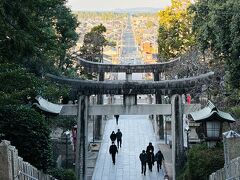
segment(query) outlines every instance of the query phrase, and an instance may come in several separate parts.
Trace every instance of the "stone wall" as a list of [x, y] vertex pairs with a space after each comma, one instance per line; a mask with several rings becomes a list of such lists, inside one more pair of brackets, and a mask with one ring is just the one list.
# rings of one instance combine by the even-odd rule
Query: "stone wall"
[[234, 137], [226, 138], [225, 136], [223, 140], [224, 146], [225, 164], [223, 168], [211, 174], [209, 177], [210, 180], [223, 180], [228, 179], [240, 180], [240, 137]]
[[0, 144], [0, 176], [1, 180], [8, 180], [12, 179], [19, 180], [25, 179], [38, 180], [56, 180], [56, 179], [49, 175], [47, 175], [43, 173], [33, 166], [27, 162], [23, 161], [23, 159], [22, 158], [18, 156], [18, 152], [16, 148], [13, 146], [11, 146], [9, 141], [3, 140]]
[[223, 168], [213, 173], [209, 176], [209, 180], [227, 180], [225, 179], [234, 180], [239, 180], [240, 178], [240, 157], [236, 158], [230, 161], [230, 163]]
[[229, 160], [236, 159], [234, 158], [240, 157], [240, 138], [228, 138], [227, 140], [226, 138], [226, 143], [228, 143], [228, 152]]

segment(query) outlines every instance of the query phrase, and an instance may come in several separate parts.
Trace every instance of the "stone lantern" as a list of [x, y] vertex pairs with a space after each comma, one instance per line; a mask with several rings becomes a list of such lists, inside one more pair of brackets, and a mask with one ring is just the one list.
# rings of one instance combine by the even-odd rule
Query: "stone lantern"
[[223, 122], [227, 122], [230, 123], [235, 122], [234, 118], [228, 113], [218, 110], [215, 106], [211, 101], [209, 101], [206, 107], [198, 111], [190, 113], [191, 118], [196, 122], [201, 124], [200, 127], [201, 131], [197, 133], [201, 134], [203, 139], [207, 142], [209, 147], [211, 147], [215, 145], [216, 143], [217, 142], [222, 140], [222, 128]]

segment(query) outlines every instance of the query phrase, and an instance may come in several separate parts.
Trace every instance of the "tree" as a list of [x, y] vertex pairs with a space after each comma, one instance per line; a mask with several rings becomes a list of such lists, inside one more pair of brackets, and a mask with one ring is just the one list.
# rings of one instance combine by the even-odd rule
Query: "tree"
[[0, 82], [1, 80], [0, 87], [0, 106], [11, 105], [26, 105], [32, 102], [37, 95], [40, 95], [48, 99], [49, 101], [56, 102], [59, 100], [60, 96], [66, 96], [69, 91], [69, 87], [61, 86], [55, 83], [50, 82], [45, 79], [42, 79], [33, 74], [28, 72], [26, 68], [21, 68], [23, 67], [13, 64], [0, 64]]
[[66, 50], [70, 48], [76, 41], [76, 33], [74, 30], [77, 24], [76, 20], [65, 5], [66, 0], [39, 0], [31, 1], [25, 0], [21, 1], [15, 0], [7, 1], [9, 0], [2, 0], [0, 3], [0, 56], [0, 63], [15, 63], [23, 65], [28, 68], [33, 72], [41, 76], [45, 72], [52, 72], [56, 70], [56, 63], [61, 69], [64, 64], [64, 57]]
[[76, 29], [78, 25], [76, 17], [72, 15], [71, 11], [67, 8], [64, 6], [58, 6], [56, 9], [56, 17], [57, 21], [56, 24], [57, 36], [59, 51], [59, 55], [58, 68], [63, 71], [64, 71], [73, 64], [70, 54], [69, 49], [74, 46], [78, 38], [78, 36], [74, 29]]
[[10, 141], [19, 151], [19, 155], [24, 158], [24, 160], [45, 171], [51, 166], [51, 155], [50, 132], [49, 125], [51, 122], [46, 120], [44, 116], [34, 110], [31, 106], [36, 95], [41, 95], [53, 102], [58, 101], [59, 97], [68, 94], [68, 88], [59, 86], [51, 82], [51, 83], [38, 77], [32, 73], [29, 73], [26, 69], [14, 64], [0, 64], [0, 112], [0, 134], [4, 134], [4, 138]]
[[11, 141], [12, 144], [16, 146], [24, 160], [29, 162], [40, 169], [47, 170], [51, 163], [51, 157], [49, 137], [50, 132], [48, 123], [42, 114], [30, 108], [36, 95], [40, 95], [52, 102], [57, 102], [61, 96], [65, 95], [69, 92], [68, 88], [56, 84], [43, 79], [42, 76], [45, 72], [58, 73], [67, 69], [67, 67], [73, 64], [72, 59], [68, 58], [70, 53], [69, 50], [75, 43], [78, 37], [74, 29], [78, 26], [76, 18], [71, 13], [70, 9], [65, 6], [66, 0], [37, 0], [33, 1], [25, 0], [17, 1], [19, 0], [2, 0], [0, 3], [0, 88], [0, 134], [4, 134], [4, 138]]
[[172, 5], [159, 12], [159, 18], [158, 45], [158, 52], [159, 57], [161, 60], [165, 60], [171, 58], [177, 57], [186, 52], [195, 44], [195, 40], [194, 35], [192, 32], [191, 27], [192, 16], [187, 10], [192, 1], [188, 0], [183, 0], [179, 1], [175, 0], [172, 0]]
[[240, 58], [240, 15], [239, 11], [240, 5], [238, 1], [232, 0], [219, 0], [221, 1], [215, 0], [208, 1], [206, 0], [199, 0], [191, 7], [191, 11], [195, 14], [193, 21], [193, 30], [196, 34], [198, 44], [202, 51], [209, 50], [213, 53], [214, 57], [213, 63], [218, 63], [224, 62], [230, 75], [228, 80], [233, 88], [240, 88], [240, 80], [239, 82], [240, 74]]
[[30, 107], [18, 106], [5, 106], [0, 108], [0, 133], [4, 135], [4, 139], [11, 141], [11, 144], [17, 147], [20, 156], [26, 161], [30, 163], [36, 167], [45, 171], [52, 165], [51, 159], [50, 136], [50, 130], [47, 124], [42, 116], [33, 109], [28, 108]]
[[108, 44], [103, 33], [106, 32], [106, 28], [101, 23], [100, 25], [93, 27], [90, 32], [86, 33], [84, 37], [83, 45], [80, 49], [80, 56], [85, 59], [91, 61], [98, 62], [102, 62], [103, 60], [103, 47]]

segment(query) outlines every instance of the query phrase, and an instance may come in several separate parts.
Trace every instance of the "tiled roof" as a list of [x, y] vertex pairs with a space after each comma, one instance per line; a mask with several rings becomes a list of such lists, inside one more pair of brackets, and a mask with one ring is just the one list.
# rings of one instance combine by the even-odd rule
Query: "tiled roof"
[[228, 113], [218, 110], [214, 104], [210, 101], [209, 101], [206, 107], [198, 111], [190, 113], [194, 121], [198, 122], [212, 119], [217, 119], [222, 121], [235, 122], [234, 118]]
[[46, 100], [40, 96], [36, 96], [35, 98], [37, 101], [37, 103], [33, 103], [33, 105], [34, 105], [40, 109], [41, 110], [45, 112], [55, 114], [59, 114], [63, 106], [62, 105], [54, 104]]

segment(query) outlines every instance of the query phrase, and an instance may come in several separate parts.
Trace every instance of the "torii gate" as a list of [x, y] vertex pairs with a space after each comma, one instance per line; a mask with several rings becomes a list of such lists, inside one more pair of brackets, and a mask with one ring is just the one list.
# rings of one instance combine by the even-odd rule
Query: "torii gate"
[[[118, 65], [94, 63], [80, 60], [86, 64], [84, 65], [87, 70], [94, 69], [93, 66], [99, 70], [99, 73], [108, 72], [126, 72], [126, 81], [114, 81], [108, 82], [104, 81], [82, 80], [60, 77], [48, 74], [47, 77], [57, 82], [70, 85], [77, 90], [79, 94], [78, 103], [77, 105], [56, 105], [43, 100], [44, 103], [40, 104], [40, 108], [47, 110], [51, 106], [55, 107], [59, 115], [73, 115], [77, 116], [77, 136], [76, 159], [76, 166], [75, 168], [77, 179], [85, 180], [86, 176], [86, 156], [88, 145], [87, 131], [88, 123], [88, 115], [112, 115], [116, 114], [129, 115], [147, 115], [151, 114], [160, 115], [171, 115], [172, 119], [172, 142], [173, 180], [176, 176], [176, 171], [181, 165], [181, 156], [184, 152], [183, 141], [183, 135], [182, 114], [186, 114], [192, 112], [192, 108], [197, 106], [193, 104], [182, 104], [181, 94], [187, 93], [191, 88], [191, 90], [196, 86], [201, 85], [213, 75], [213, 72], [208, 73], [189, 78], [163, 81], [131, 81], [131, 72], [152, 72], [157, 67], [162, 70], [166, 67], [166, 69], [172, 67], [171, 63], [165, 63], [149, 65], [150, 68], [143, 68], [143, 65]], [[89, 105], [89, 96], [94, 94], [124, 94], [124, 103], [120, 105]], [[141, 105], [137, 104], [136, 95], [139, 94], [156, 94], [157, 92], [161, 92], [161, 94], [172, 94], [171, 104], [155, 104]]]

